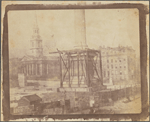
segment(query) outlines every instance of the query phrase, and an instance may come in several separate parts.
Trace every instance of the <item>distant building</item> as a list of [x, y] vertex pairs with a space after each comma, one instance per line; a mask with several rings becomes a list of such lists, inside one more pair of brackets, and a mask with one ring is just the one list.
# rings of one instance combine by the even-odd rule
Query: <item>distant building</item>
[[[43, 53], [42, 40], [39, 33], [39, 29], [37, 23], [38, 22], [36, 22], [33, 29], [33, 34], [30, 41], [30, 54], [28, 55], [23, 56], [23, 58], [21, 60], [21, 66], [19, 70], [20, 75], [21, 74], [24, 74], [27, 81], [32, 83], [37, 82], [37, 80], [41, 81], [42, 84], [42, 81], [46, 81], [50, 79], [50, 78], [54, 78], [59, 77], [59, 57], [54, 56], [52, 57], [48, 56], [44, 56]], [[22, 82], [20, 79], [20, 84], [22, 84]], [[44, 82], [43, 83], [44, 85]]]
[[102, 59], [102, 63], [103, 79], [104, 83], [108, 83], [112, 82], [114, 84], [132, 84], [132, 83], [136, 78], [135, 79], [136, 62], [135, 64], [136, 60], [135, 50], [130, 47], [126, 47], [120, 46], [115, 48], [107, 47], [100, 47]]

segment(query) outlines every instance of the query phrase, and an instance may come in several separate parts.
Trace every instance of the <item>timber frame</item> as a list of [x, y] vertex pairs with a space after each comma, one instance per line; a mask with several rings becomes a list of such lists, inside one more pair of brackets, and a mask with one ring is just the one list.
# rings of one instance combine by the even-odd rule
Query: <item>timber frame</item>
[[[93, 79], [95, 74], [97, 78], [100, 82], [101, 85], [103, 80], [102, 69], [101, 56], [101, 52], [97, 50], [89, 49], [78, 49], [63, 51], [61, 51], [57, 49], [57, 52], [52, 52], [55, 53], [59, 53], [60, 75], [60, 87], [66, 87], [62, 84], [65, 82], [67, 83], [69, 87], [72, 87], [73, 80], [75, 76], [74, 74], [75, 68], [76, 70], [76, 76], [78, 84], [77, 84], [78, 86], [76, 87], [82, 87], [81, 84], [81, 83], [84, 78], [84, 81], [87, 87], [91, 87], [91, 82]], [[75, 65], [75, 61], [76, 63], [78, 65]], [[82, 69], [82, 71], [79, 70]], [[82, 78], [81, 76], [82, 74]]]

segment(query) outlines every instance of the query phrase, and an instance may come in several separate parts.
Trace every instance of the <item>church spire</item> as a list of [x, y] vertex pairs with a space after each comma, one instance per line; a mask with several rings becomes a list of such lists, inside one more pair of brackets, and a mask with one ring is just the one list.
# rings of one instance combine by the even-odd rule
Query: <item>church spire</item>
[[35, 10], [35, 20], [33, 30], [33, 34], [32, 38], [40, 38], [39, 31], [39, 29], [37, 19], [37, 15]]
[[[38, 30], [39, 31], [37, 19], [37, 15], [35, 10], [35, 19], [34, 26], [34, 30]], [[38, 33], [39, 33], [39, 32], [38, 31]]]
[[31, 54], [37, 57], [44, 55], [43, 54], [42, 42], [41, 38], [39, 34], [39, 29], [38, 25], [36, 11], [35, 13], [35, 20], [33, 28], [33, 33], [30, 43], [31, 41]]

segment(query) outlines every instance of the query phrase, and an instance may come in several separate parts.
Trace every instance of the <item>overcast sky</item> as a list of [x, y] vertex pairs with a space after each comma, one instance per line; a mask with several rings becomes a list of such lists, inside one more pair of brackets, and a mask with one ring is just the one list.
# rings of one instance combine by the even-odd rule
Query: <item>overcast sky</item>
[[[61, 50], [72, 49], [75, 45], [75, 39], [74, 10], [41, 10], [33, 11], [28, 10], [24, 11], [9, 11], [8, 16], [8, 22], [9, 44], [9, 57], [22, 57], [27, 54], [30, 47], [30, 41], [33, 31], [33, 26], [35, 22], [35, 12], [37, 16], [38, 27], [39, 26], [40, 35], [43, 41], [44, 53], [46, 54], [50, 51], [55, 51], [57, 48]], [[93, 9], [95, 10], [85, 9], [86, 32], [86, 40], [89, 48], [99, 49], [97, 48], [102, 45], [113, 47], [117, 47], [118, 45], [127, 46], [132, 46], [136, 50], [136, 54], [139, 55], [139, 14], [137, 9]]]

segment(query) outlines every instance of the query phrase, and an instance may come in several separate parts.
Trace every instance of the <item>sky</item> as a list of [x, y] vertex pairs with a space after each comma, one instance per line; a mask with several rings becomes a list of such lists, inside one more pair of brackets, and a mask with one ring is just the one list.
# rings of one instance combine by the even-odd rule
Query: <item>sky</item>
[[[47, 54], [52, 51], [56, 51], [56, 49], [62, 50], [73, 49], [75, 45], [75, 34], [74, 13], [74, 9], [68, 10], [41, 10], [11, 11], [8, 12], [8, 27], [9, 49], [9, 57], [22, 57], [29, 52], [30, 48], [30, 40], [33, 33], [33, 27], [36, 20], [35, 14], [37, 17], [37, 21], [42, 42], [44, 50], [44, 54]], [[136, 55], [139, 56], [139, 14], [137, 9], [86, 9], [85, 12], [86, 34], [86, 41], [89, 48], [93, 49], [97, 49], [101, 46], [117, 47], [118, 45], [127, 46], [132, 46], [132, 48], [136, 50]]]

